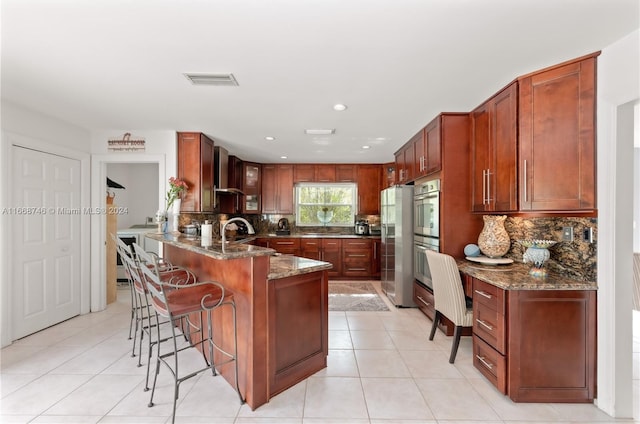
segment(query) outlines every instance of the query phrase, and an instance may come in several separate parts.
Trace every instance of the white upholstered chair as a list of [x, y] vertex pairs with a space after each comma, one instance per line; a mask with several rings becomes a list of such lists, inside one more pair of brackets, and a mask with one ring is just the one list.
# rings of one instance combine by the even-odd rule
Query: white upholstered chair
[[454, 258], [448, 255], [428, 250], [426, 250], [427, 259], [432, 278], [435, 307], [435, 314], [429, 340], [433, 340], [439, 321], [443, 315], [455, 324], [454, 337], [449, 362], [454, 363], [458, 348], [463, 327], [471, 327], [473, 323], [473, 313], [471, 308], [467, 308], [463, 287], [458, 267]]

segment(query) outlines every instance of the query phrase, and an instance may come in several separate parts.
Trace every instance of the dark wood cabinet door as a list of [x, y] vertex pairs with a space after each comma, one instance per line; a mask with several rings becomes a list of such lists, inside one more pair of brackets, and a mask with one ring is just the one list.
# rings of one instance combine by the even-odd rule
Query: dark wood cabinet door
[[278, 213], [285, 214], [294, 214], [293, 189], [293, 165], [278, 165], [277, 170], [277, 181], [278, 203]]
[[262, 167], [262, 213], [277, 213], [277, 204], [276, 165], [264, 164]]
[[245, 195], [241, 196], [242, 202], [242, 213], [249, 214], [260, 214], [262, 209], [261, 182], [261, 165], [256, 163], [244, 162], [243, 165], [243, 178], [242, 189]]
[[492, 133], [494, 149], [493, 153], [490, 180], [490, 191], [493, 198], [493, 211], [518, 211], [517, 191], [517, 83], [513, 83], [493, 98], [492, 110]]
[[413, 144], [414, 154], [414, 169], [415, 177], [418, 177], [426, 175], [427, 154], [427, 148], [425, 140], [425, 133], [424, 128], [414, 136], [409, 142], [409, 143]]
[[332, 269], [328, 270], [328, 274], [329, 278], [339, 278], [342, 274], [342, 243], [340, 239], [322, 239], [322, 261], [328, 262], [334, 265]]
[[202, 133], [194, 132], [179, 132], [177, 139], [177, 170], [178, 178], [183, 179], [189, 187], [182, 200], [181, 211], [186, 212], [212, 212], [214, 208], [214, 141]]
[[357, 173], [358, 199], [358, 208], [357, 213], [361, 215], [378, 215], [380, 212], [380, 194], [381, 188], [380, 186], [382, 167], [381, 165], [359, 165]]
[[423, 175], [429, 175], [439, 171], [442, 169], [441, 149], [441, 133], [442, 129], [441, 122], [441, 116], [439, 116], [425, 127], [424, 136], [424, 143], [426, 154], [423, 165], [424, 170]]
[[323, 183], [330, 182], [336, 182], [336, 169], [335, 165], [329, 164], [323, 164], [321, 165], [315, 165], [315, 181]]
[[594, 210], [596, 206], [595, 113], [596, 57], [589, 58], [526, 77], [520, 81], [520, 164], [521, 210], [538, 211]]
[[353, 164], [345, 164], [341, 165], [336, 165], [335, 169], [336, 173], [335, 182], [356, 182], [357, 178], [357, 165]]
[[262, 213], [272, 213], [289, 214], [293, 213], [293, 165], [286, 165], [264, 164], [262, 167]]
[[322, 260], [322, 239], [301, 239], [300, 244], [301, 255], [306, 258], [317, 260]]
[[472, 112], [473, 137], [472, 142], [472, 209], [477, 212], [490, 211], [508, 212], [518, 210], [517, 197], [517, 83], [513, 83]]
[[294, 176], [293, 181], [297, 183], [298, 182], [315, 182], [315, 165], [311, 164], [295, 164], [294, 167]]

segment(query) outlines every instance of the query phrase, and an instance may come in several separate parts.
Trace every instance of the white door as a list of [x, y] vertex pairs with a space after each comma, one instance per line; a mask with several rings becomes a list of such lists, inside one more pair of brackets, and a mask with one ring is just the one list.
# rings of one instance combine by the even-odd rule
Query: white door
[[12, 338], [17, 339], [80, 314], [80, 223], [81, 219], [80, 198], [80, 161], [15, 146], [12, 150], [13, 177], [12, 204], [13, 257], [12, 264]]

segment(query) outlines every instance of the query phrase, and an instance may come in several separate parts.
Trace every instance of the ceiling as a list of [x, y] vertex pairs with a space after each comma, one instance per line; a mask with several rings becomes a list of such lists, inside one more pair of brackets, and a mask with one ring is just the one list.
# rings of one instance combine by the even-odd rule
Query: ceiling
[[[469, 111], [518, 76], [604, 48], [639, 27], [639, 0], [164, 0], [1, 0], [1, 67], [2, 99], [55, 117], [91, 131], [114, 131], [113, 137], [128, 132], [152, 142], [144, 133], [159, 130], [204, 132], [241, 159], [266, 163], [289, 162], [382, 163], [392, 161], [394, 152], [441, 111]], [[183, 73], [233, 73], [239, 86], [193, 86]], [[304, 129], [335, 129], [335, 135], [305, 135]], [[332, 109], [336, 102], [349, 106], [341, 113]]]

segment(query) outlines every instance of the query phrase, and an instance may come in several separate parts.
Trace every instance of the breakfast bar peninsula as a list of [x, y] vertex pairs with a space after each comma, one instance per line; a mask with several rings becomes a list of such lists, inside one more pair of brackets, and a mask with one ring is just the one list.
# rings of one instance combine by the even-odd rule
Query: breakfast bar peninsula
[[[328, 281], [327, 270], [333, 267], [330, 263], [286, 255], [279, 255], [272, 249], [240, 243], [222, 243], [216, 240], [205, 242], [201, 238], [179, 234], [149, 234], [145, 236], [163, 243], [163, 258], [172, 264], [190, 269], [202, 281], [218, 281], [229, 291], [233, 293], [237, 311], [238, 367], [239, 388], [248, 405], [254, 409], [268, 402], [270, 398], [326, 367], [328, 351]], [[223, 328], [221, 332], [215, 327], [217, 343], [230, 348], [233, 338], [230, 313], [214, 314], [214, 326]], [[223, 365], [219, 371], [230, 384], [234, 386], [234, 373], [232, 365]]]

